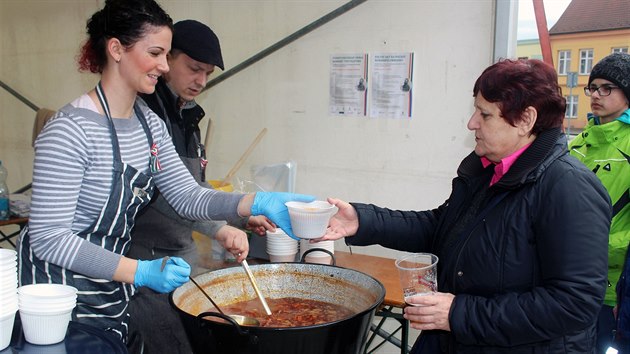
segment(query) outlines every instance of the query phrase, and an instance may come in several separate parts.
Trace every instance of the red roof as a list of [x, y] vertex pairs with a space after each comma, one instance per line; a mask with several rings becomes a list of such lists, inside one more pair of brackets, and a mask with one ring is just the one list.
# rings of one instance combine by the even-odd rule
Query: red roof
[[630, 0], [572, 0], [570, 4], [556, 23], [549, 31], [549, 35], [610, 30], [630, 28]]

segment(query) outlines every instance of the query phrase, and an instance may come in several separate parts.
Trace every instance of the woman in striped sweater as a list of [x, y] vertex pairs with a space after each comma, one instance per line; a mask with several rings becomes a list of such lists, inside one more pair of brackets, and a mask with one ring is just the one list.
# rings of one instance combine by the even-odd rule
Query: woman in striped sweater
[[[220, 192], [200, 187], [182, 163], [174, 148], [164, 123], [137, 97], [137, 93], [152, 93], [160, 76], [169, 70], [166, 58], [171, 46], [172, 20], [154, 0], [108, 0], [103, 9], [95, 13], [87, 23], [88, 39], [82, 48], [79, 63], [80, 68], [102, 75], [97, 86], [60, 109], [41, 132], [35, 144], [32, 203], [29, 224], [19, 239], [19, 275], [21, 284], [40, 283], [64, 283], [78, 288], [77, 306], [73, 313], [73, 320], [88, 323], [115, 333], [125, 342], [127, 338], [127, 305], [135, 287], [146, 286], [158, 292], [170, 292], [187, 281], [191, 267], [181, 259], [174, 257], [163, 263], [160, 259], [149, 261], [131, 259], [124, 256], [129, 247], [131, 229], [138, 211], [150, 201], [154, 185], [180, 215], [191, 220], [219, 219], [230, 220], [252, 215], [264, 215], [284, 230], [291, 230], [284, 202], [290, 200], [314, 200], [311, 196], [276, 193], [237, 194]], [[236, 245], [247, 252], [248, 244]]]

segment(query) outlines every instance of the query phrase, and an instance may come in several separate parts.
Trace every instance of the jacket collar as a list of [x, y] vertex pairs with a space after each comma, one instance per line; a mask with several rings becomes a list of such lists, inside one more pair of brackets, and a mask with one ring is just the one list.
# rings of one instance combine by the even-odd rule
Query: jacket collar
[[[537, 178], [546, 165], [544, 162], [564, 152], [567, 152], [567, 147], [566, 138], [560, 128], [553, 128], [541, 133], [514, 163], [510, 169], [494, 186], [509, 189], [514, 189], [530, 180]], [[484, 169], [480, 157], [476, 155], [474, 151], [463, 160], [458, 169], [458, 176], [465, 178], [469, 178], [477, 176], [483, 173]], [[493, 168], [492, 165], [487, 168]]]
[[[205, 115], [204, 111], [194, 100], [183, 105], [181, 110], [178, 103], [178, 97], [166, 82], [165, 78], [160, 77], [156, 86], [156, 92], [158, 96], [164, 98], [162, 101], [165, 107], [168, 119], [174, 122], [174, 117], [181, 117], [184, 121], [184, 125], [197, 125], [202, 120]], [[164, 116], [163, 119], [167, 119]]]

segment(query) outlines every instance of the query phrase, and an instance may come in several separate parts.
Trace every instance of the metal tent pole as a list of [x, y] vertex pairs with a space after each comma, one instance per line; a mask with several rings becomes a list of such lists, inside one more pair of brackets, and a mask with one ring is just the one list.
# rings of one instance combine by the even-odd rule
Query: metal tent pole
[[0, 86], [2, 87], [19, 100], [35, 111], [37, 112], [40, 108], [37, 106], [29, 100], [20, 94], [2, 81], [0, 79]]
[[216, 78], [207, 83], [205, 87], [202, 91], [204, 91], [231, 77], [260, 60], [285, 46], [330, 21], [349, 11], [367, 0], [352, 0], [297, 31], [274, 44], [256, 54], [237, 65], [231, 69], [226, 71]]

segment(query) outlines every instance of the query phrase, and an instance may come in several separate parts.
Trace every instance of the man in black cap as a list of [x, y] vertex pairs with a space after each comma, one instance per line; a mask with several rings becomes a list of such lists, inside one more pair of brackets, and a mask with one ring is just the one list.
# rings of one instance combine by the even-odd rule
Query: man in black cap
[[[588, 123], [581, 134], [570, 143], [571, 154], [580, 160], [596, 174], [608, 191], [613, 207], [613, 213], [609, 237], [608, 274], [608, 288], [598, 321], [597, 354], [604, 354], [613, 341], [613, 333], [617, 338], [617, 345], [622, 344], [626, 347], [618, 347], [620, 353], [628, 353], [630, 341], [630, 263], [627, 259], [627, 248], [630, 241], [630, 77], [630, 55], [626, 53], [613, 53], [600, 60], [592, 69], [585, 91], [591, 102], [591, 112]], [[616, 321], [613, 311], [614, 306], [619, 307]], [[624, 274], [620, 277], [625, 264]]]
[[[205, 87], [208, 78], [217, 67], [224, 69], [219, 40], [209, 27], [195, 20], [183, 20], [174, 25], [171, 51], [167, 56], [169, 72], [159, 78], [155, 93], [141, 96], [153, 111], [164, 120], [179, 155], [195, 179], [202, 185], [209, 187], [205, 179], [205, 146], [201, 143], [199, 123], [206, 113], [194, 100]], [[263, 216], [244, 218], [237, 227], [227, 225], [224, 221], [196, 222], [181, 218], [157, 191], [151, 202], [136, 219], [130, 250], [127, 256], [139, 259], [156, 259], [168, 256], [183, 257], [193, 268], [191, 276], [198, 272], [196, 247], [192, 235], [193, 230], [212, 237], [231, 253], [245, 257], [249, 250], [247, 235], [241, 228], [247, 228], [261, 235], [265, 235], [265, 229], [271, 228], [270, 222]], [[142, 337], [145, 354], [162, 353], [190, 353], [191, 349], [178, 317], [168, 302], [168, 294], [159, 294], [141, 287], [130, 303], [130, 334], [139, 333]]]

